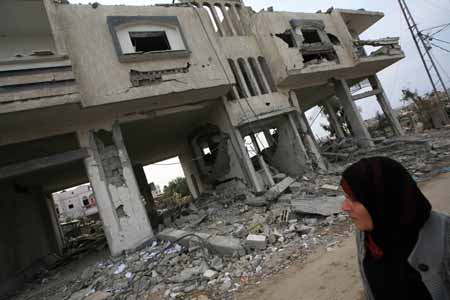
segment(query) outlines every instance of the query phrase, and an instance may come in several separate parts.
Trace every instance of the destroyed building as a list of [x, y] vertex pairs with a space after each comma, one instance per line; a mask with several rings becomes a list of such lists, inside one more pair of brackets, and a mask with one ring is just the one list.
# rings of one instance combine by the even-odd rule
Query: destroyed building
[[82, 185], [75, 188], [69, 190], [65, 190], [55, 193], [52, 195], [55, 205], [55, 209], [60, 221], [64, 222], [73, 219], [88, 217], [98, 213], [97, 207], [92, 189], [90, 185]]
[[[374, 145], [354, 102], [370, 96], [376, 97], [395, 134], [401, 136], [403, 132], [376, 74], [404, 57], [397, 38], [366, 41], [358, 37], [383, 17], [383, 13], [361, 10], [331, 9], [325, 12], [311, 13], [263, 11], [257, 13], [240, 0], [182, 1], [173, 5], [141, 6], [74, 5], [58, 0], [3, 0], [0, 4], [0, 175], [2, 218], [0, 253], [0, 293], [19, 284], [23, 278], [23, 271], [32, 272], [34, 264], [52, 253], [60, 253], [64, 243], [51, 193], [89, 181], [93, 189], [111, 255], [135, 249], [154, 238], [148, 206], [152, 198], [142, 166], [175, 156], [179, 157], [192, 195], [195, 199], [203, 192], [231, 182], [241, 182], [257, 193], [267, 190], [275, 184], [271, 167], [296, 178], [306, 171], [327, 169], [327, 162], [321, 154], [305, 115], [315, 105], [325, 105], [338, 138], [344, 138], [341, 125], [328, 101], [337, 97], [360, 148]], [[245, 143], [250, 138], [257, 155], [250, 158]], [[263, 134], [270, 147], [262, 150], [257, 138]], [[373, 90], [358, 93], [363, 83], [368, 83]], [[369, 54], [364, 49], [368, 46], [380, 48]]]

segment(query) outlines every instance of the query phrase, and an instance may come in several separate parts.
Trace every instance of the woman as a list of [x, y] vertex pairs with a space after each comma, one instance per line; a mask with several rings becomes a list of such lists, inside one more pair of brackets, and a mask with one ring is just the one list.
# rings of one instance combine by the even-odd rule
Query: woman
[[432, 211], [430, 204], [406, 169], [396, 161], [387, 158], [375, 157], [362, 160], [351, 166], [342, 175], [341, 186], [347, 196], [341, 209], [348, 214], [358, 229], [357, 236], [358, 258], [367, 300], [391, 299], [450, 300], [450, 217]]

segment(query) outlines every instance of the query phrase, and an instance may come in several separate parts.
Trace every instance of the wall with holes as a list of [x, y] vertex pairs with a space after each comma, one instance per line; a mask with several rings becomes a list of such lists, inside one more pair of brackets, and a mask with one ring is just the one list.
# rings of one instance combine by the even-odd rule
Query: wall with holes
[[[180, 93], [184, 93], [182, 100], [191, 102], [215, 98], [226, 92], [230, 83], [223, 65], [220, 53], [214, 41], [214, 32], [209, 23], [209, 18], [206, 11], [192, 7], [118, 6], [99, 6], [96, 10], [87, 5], [59, 5], [58, 10], [58, 20], [61, 24], [68, 44], [68, 49], [83, 96], [83, 106], [90, 106], [120, 102], [136, 99], [150, 99], [155, 108], [178, 104]], [[138, 61], [120, 62], [115, 47], [112, 35], [106, 21], [109, 16], [138, 17], [176, 17], [184, 37], [185, 46], [191, 53], [182, 57], [169, 55], [158, 58]], [[137, 74], [138, 80], [130, 82], [130, 73], [132, 69]], [[161, 30], [161, 24], [146, 24], [155, 26]], [[170, 31], [167, 38], [174, 40]], [[176, 46], [182, 42], [178, 39]], [[124, 38], [120, 32], [120, 38]]]
[[[315, 73], [321, 76], [317, 78], [310, 78], [311, 82], [304, 80], [304, 82], [295, 81], [296, 87], [306, 86], [311, 83], [316, 84], [322, 79], [323, 83], [327, 81], [327, 76], [319, 72], [324, 72], [340, 70], [347, 72], [357, 63], [353, 55], [353, 51], [352, 38], [348, 30], [339, 13], [325, 14], [321, 13], [313, 14], [301, 13], [279, 12], [274, 13], [268, 12], [264, 12], [256, 15], [254, 23], [252, 25], [252, 29], [256, 34], [258, 41], [274, 75], [277, 84], [286, 85], [284, 81], [292, 74], [307, 73]], [[338, 58], [338, 62], [323, 63], [314, 65], [304, 63], [304, 58], [299, 49], [280, 37], [292, 28], [290, 21], [294, 19], [301, 20], [318, 20], [323, 22], [325, 26], [325, 32], [332, 37], [333, 46]]]

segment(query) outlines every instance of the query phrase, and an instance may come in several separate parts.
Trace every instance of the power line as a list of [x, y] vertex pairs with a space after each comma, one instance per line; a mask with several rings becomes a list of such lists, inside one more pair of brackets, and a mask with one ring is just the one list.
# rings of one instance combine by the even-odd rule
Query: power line
[[433, 43], [430, 44], [433, 45], [433, 46], [438, 48], [446, 52], [450, 53], [450, 50], [444, 48], [439, 46], [440, 45], [437, 45]]
[[441, 69], [444, 74], [444, 76], [445, 74], [448, 80], [449, 83], [450, 81], [450, 77], [446, 70], [445, 69], [435, 57], [432, 53], [433, 58], [436, 60], [436, 61], [438, 65]]
[[444, 24], [428, 28], [421, 30], [424, 31], [428, 31], [443, 27], [450, 25], [450, 23], [445, 23], [447, 24]]
[[442, 42], [443, 43], [450, 44], [450, 42], [435, 38], [431, 38], [431, 40], [436, 41]]

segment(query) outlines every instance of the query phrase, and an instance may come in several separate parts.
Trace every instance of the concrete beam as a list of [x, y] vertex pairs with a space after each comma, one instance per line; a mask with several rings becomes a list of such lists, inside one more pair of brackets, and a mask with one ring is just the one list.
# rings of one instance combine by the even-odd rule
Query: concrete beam
[[64, 164], [76, 161], [81, 160], [89, 156], [86, 149], [78, 149], [76, 150], [70, 151], [45, 157], [35, 159], [28, 161], [5, 166], [0, 168], [0, 180], [4, 180], [47, 168]]
[[355, 101], [366, 98], [373, 96], [379, 95], [379, 94], [383, 92], [379, 89], [373, 89], [375, 90], [365, 92], [355, 95], [352, 96], [352, 99]]

